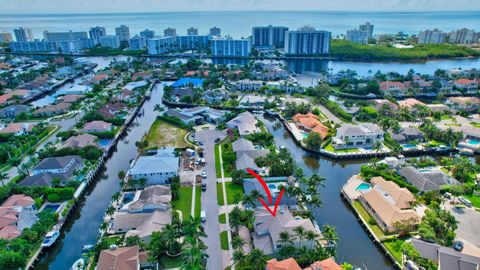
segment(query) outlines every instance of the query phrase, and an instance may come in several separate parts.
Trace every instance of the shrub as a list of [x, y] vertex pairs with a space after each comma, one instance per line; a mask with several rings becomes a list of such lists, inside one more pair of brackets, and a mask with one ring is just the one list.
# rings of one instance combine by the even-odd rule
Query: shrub
[[368, 221], [369, 224], [372, 225], [376, 225], [377, 224], [376, 220], [372, 217], [370, 217], [370, 219]]
[[52, 193], [47, 196], [47, 200], [51, 202], [58, 202], [60, 201], [60, 197], [59, 195], [55, 193]]

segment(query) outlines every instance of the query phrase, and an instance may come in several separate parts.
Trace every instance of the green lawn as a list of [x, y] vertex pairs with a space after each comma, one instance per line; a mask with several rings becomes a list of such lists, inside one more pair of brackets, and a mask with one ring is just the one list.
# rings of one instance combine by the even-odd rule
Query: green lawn
[[201, 209], [201, 187], [199, 186], [197, 186], [195, 190], [195, 209], [194, 211], [195, 217], [200, 217]]
[[397, 262], [401, 262], [402, 260], [402, 255], [401, 248], [405, 240], [399, 239], [395, 239], [397, 240], [387, 240], [389, 241], [382, 242], [388, 250], [394, 257]]
[[220, 214], [218, 218], [220, 223], [222, 224], [226, 224], [226, 214], [224, 213], [225, 214]]
[[240, 194], [240, 198], [242, 198], [244, 193], [242, 185], [237, 185], [232, 182], [227, 182], [225, 183], [227, 195], [227, 203], [228, 205], [236, 203], [234, 201], [235, 194]]
[[360, 151], [356, 148], [348, 149], [336, 149], [332, 146], [331, 142], [330, 144], [328, 144], [325, 148], [326, 151], [340, 153], [356, 152]]
[[219, 206], [223, 206], [224, 204], [223, 191], [222, 187], [222, 183], [217, 183], [217, 201]]
[[217, 178], [221, 178], [221, 174], [220, 159], [219, 150], [220, 144], [216, 144], [214, 150], [215, 160], [216, 176]]
[[474, 122], [470, 122], [471, 125], [476, 128], [480, 128], [480, 123]]
[[379, 227], [378, 225], [371, 225], [367, 222], [369, 221], [371, 217], [370, 215], [358, 201], [355, 201], [353, 204], [354, 207], [360, 215], [365, 221], [367, 225], [373, 232], [377, 237], [381, 238], [385, 237], [384, 233], [382, 231]]
[[464, 197], [471, 201], [473, 206], [479, 208], [480, 208], [480, 196], [470, 195], [463, 195], [463, 197]]
[[227, 250], [229, 249], [228, 238], [227, 231], [223, 231], [220, 233], [221, 249], [223, 250]]
[[148, 148], [155, 147], [172, 146], [176, 148], [186, 148], [190, 146], [184, 139], [188, 131], [184, 129], [162, 120], [156, 120], [152, 125], [147, 135], [144, 139], [148, 140]]
[[[191, 209], [191, 201], [193, 189], [193, 187], [187, 186], [181, 186], [179, 189], [179, 199], [174, 202], [175, 205], [174, 210], [180, 210], [182, 213], [183, 219], [190, 217]], [[201, 189], [196, 189], [199, 190]]]
[[165, 255], [161, 257], [160, 262], [160, 269], [166, 269], [175, 268], [179, 268], [182, 264], [182, 256], [179, 256], [172, 258]]

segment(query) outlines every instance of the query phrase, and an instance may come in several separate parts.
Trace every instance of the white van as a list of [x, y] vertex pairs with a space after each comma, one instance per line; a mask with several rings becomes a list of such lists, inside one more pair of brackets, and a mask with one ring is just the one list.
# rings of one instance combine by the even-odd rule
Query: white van
[[201, 220], [202, 222], [206, 222], [206, 212], [205, 211], [201, 211], [201, 216], [200, 214]]

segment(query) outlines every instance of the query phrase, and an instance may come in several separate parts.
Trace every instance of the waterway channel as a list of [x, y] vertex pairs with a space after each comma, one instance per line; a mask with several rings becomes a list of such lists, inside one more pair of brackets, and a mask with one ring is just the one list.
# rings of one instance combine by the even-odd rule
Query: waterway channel
[[144, 113], [136, 118], [127, 130], [127, 134], [120, 139], [110, 158], [107, 160], [103, 169], [99, 175], [97, 181], [88, 190], [84, 198], [74, 210], [71, 216], [65, 224], [60, 236], [56, 243], [42, 255], [39, 261], [34, 265], [34, 269], [39, 269], [44, 270], [49, 269], [53, 270], [68, 269], [82, 254], [82, 246], [86, 244], [94, 244], [99, 236], [99, 230], [105, 211], [111, 200], [112, 195], [120, 190], [120, 181], [117, 174], [122, 170], [127, 172], [130, 162], [137, 156], [137, 150], [135, 142], [140, 140], [154, 121], [158, 113], [153, 110], [155, 104], [161, 103], [161, 98], [163, 94], [163, 84], [159, 83], [154, 87], [151, 99], [146, 101], [141, 109]]

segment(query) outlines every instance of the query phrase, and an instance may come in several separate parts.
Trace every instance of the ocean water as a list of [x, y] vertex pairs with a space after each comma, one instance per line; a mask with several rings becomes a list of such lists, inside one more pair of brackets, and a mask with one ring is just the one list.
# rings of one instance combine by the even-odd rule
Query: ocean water
[[90, 27], [98, 25], [106, 27], [109, 34], [114, 34], [114, 28], [122, 23], [130, 27], [131, 34], [136, 34], [147, 28], [155, 30], [159, 34], [163, 34], [163, 29], [170, 27], [177, 28], [177, 34], [186, 34], [186, 29], [193, 26], [199, 28], [199, 34], [206, 34], [211, 26], [216, 26], [222, 28], [222, 35], [230, 35], [235, 38], [251, 36], [251, 27], [259, 25], [283, 25], [294, 29], [306, 25], [310, 25], [318, 29], [331, 31], [334, 36], [344, 34], [347, 30], [355, 28], [361, 23], [368, 21], [375, 25], [374, 33], [395, 33], [401, 31], [410, 34], [418, 34], [420, 30], [436, 28], [446, 31], [465, 27], [480, 30], [480, 12], [364, 12], [320, 11], [226, 11], [198, 12], [171, 12], [137, 13], [80, 14], [2, 14], [0, 9], [0, 31], [11, 31], [19, 26], [32, 28], [35, 38], [42, 38], [42, 32], [46, 30], [53, 31], [79, 30], [87, 31]]

